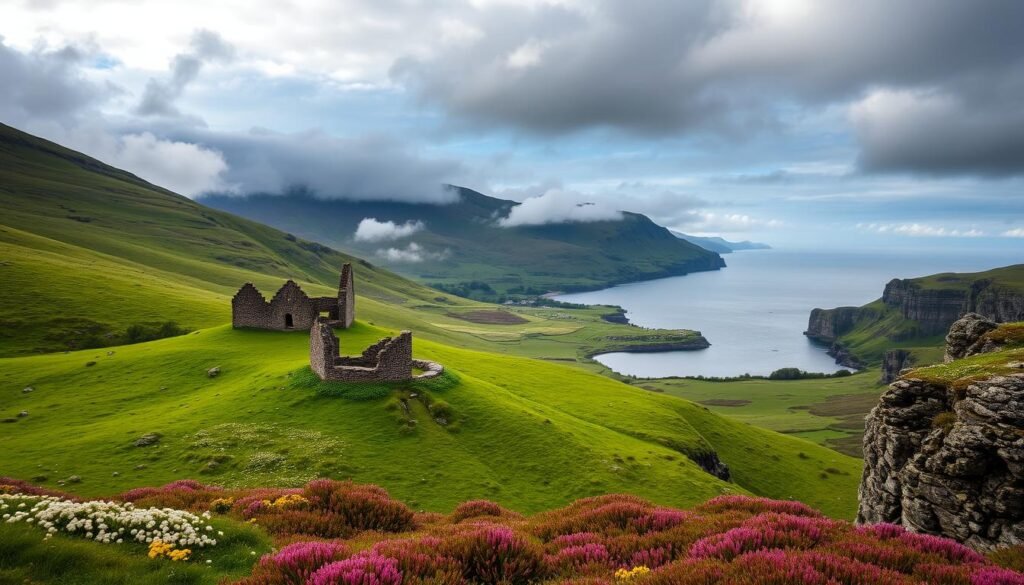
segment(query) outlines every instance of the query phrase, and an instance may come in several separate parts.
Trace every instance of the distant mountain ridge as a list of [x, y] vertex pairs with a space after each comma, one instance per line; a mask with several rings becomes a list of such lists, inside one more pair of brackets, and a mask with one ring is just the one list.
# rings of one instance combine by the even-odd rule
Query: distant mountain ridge
[[727, 254], [735, 251], [771, 249], [771, 246], [767, 244], [746, 240], [739, 242], [729, 241], [721, 237], [715, 236], [695, 236], [672, 230], [668, 230], [675, 236], [710, 251], [720, 254]]
[[[545, 224], [499, 227], [496, 219], [507, 216], [517, 202], [490, 197], [471, 189], [449, 186], [459, 194], [456, 202], [444, 205], [387, 201], [352, 201], [320, 198], [301, 192], [284, 195], [256, 194], [243, 197], [216, 195], [201, 198], [203, 203], [370, 259], [404, 275], [459, 295], [488, 300], [498, 300], [507, 295], [537, 295], [553, 291], [575, 291], [602, 288], [617, 284], [722, 268], [726, 265], [718, 254], [681, 239], [641, 214], [624, 212], [621, 220]], [[413, 233], [389, 241], [360, 241], [353, 238], [359, 224], [365, 217], [398, 224], [421, 221], [423, 228]]]

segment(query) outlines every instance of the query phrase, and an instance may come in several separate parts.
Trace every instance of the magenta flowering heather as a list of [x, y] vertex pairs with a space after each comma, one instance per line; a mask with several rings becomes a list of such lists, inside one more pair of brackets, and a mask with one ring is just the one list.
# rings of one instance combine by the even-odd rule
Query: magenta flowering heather
[[396, 560], [370, 552], [325, 565], [315, 572], [307, 581], [307, 585], [401, 585], [403, 577]]
[[314, 572], [326, 564], [346, 558], [349, 554], [348, 546], [334, 542], [306, 541], [291, 544], [272, 554], [264, 555], [254, 569], [252, 576], [244, 581], [244, 585], [304, 585]]

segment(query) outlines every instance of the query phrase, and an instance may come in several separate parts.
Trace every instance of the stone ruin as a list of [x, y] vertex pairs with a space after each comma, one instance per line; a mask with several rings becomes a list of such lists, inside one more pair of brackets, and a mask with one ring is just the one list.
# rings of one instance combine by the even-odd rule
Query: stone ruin
[[350, 328], [354, 322], [355, 312], [354, 277], [351, 264], [345, 263], [342, 268], [337, 297], [309, 297], [293, 280], [288, 280], [268, 302], [252, 283], [245, 283], [232, 299], [232, 323], [234, 328], [255, 328], [281, 331], [306, 330], [310, 332], [310, 367], [322, 380], [358, 382], [381, 381], [400, 381], [413, 379], [413, 367], [423, 371], [415, 379], [434, 378], [443, 372], [443, 367], [438, 363], [412, 359], [412, 333], [406, 330], [396, 337], [383, 339], [370, 346], [358, 356], [344, 357], [340, 355], [339, 342], [333, 331], [333, 327]]
[[[334, 333], [329, 321], [319, 318], [314, 323], [310, 333], [310, 367], [322, 380], [354, 382], [385, 381], [401, 381], [413, 379], [430, 379], [443, 373], [443, 367], [438, 363], [412, 359], [412, 332], [403, 330], [398, 336], [382, 339], [370, 346], [358, 356], [341, 356], [338, 338]], [[424, 371], [420, 374], [414, 377], [412, 373], [414, 367]]]
[[320, 316], [326, 314], [326, 318], [332, 326], [348, 328], [354, 323], [355, 309], [354, 277], [351, 264], [345, 263], [342, 268], [337, 297], [309, 297], [293, 280], [288, 280], [268, 302], [252, 283], [246, 283], [232, 299], [232, 323], [234, 328], [256, 328], [282, 331], [301, 330], [308, 331]]

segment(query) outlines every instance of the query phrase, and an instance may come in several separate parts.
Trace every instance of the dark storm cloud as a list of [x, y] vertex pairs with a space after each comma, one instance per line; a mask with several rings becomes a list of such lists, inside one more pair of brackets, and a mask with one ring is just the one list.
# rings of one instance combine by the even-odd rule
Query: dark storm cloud
[[233, 48], [218, 35], [210, 31], [200, 30], [194, 34], [188, 51], [175, 56], [172, 62], [170, 76], [165, 80], [150, 79], [147, 84], [143, 96], [134, 110], [136, 114], [144, 116], [159, 116], [172, 117], [181, 115], [174, 103], [182, 94], [187, 86], [196, 79], [204, 65], [211, 62], [231, 60], [234, 53]]
[[438, 203], [451, 202], [455, 196], [454, 192], [443, 188], [443, 184], [454, 181], [462, 171], [460, 165], [452, 161], [426, 158], [409, 149], [405, 143], [388, 137], [367, 137], [340, 139], [315, 131], [292, 134], [285, 134], [258, 129], [245, 133], [233, 133], [198, 130], [172, 131], [168, 135], [176, 140], [199, 144], [219, 152], [228, 166], [220, 178], [232, 194], [245, 194], [259, 192], [279, 194], [298, 188], [309, 189], [315, 196], [329, 199], [386, 200]]
[[86, 50], [70, 46], [57, 50], [39, 50], [23, 53], [5, 45], [0, 37], [0, 119], [10, 124], [20, 124], [36, 119], [43, 119], [56, 122], [66, 121], [116, 94], [119, 90], [112, 85], [91, 83], [85, 80], [80, 73], [80, 68], [86, 58]]
[[[866, 129], [891, 116], [883, 109], [858, 107], [855, 122], [865, 170], [945, 171], [967, 173], [1019, 173], [1024, 171], [1019, 145], [1024, 59], [1024, 1], [898, 0], [753, 2], [644, 0], [629, 3], [603, 0], [580, 10], [548, 6], [523, 9], [504, 7], [478, 11], [474, 24], [485, 33], [474, 45], [395, 62], [391, 77], [409, 86], [423, 102], [440, 106], [455, 125], [510, 127], [553, 136], [594, 128], [612, 128], [639, 135], [664, 136], [698, 132], [741, 137], [760, 129], [776, 127], [788, 115], [836, 104], [844, 107], [886, 91], [934, 92], [950, 102], [943, 116], [920, 117], [918, 124], [898, 124], [884, 136]], [[1000, 86], [1002, 95], [995, 100], [986, 89]]]

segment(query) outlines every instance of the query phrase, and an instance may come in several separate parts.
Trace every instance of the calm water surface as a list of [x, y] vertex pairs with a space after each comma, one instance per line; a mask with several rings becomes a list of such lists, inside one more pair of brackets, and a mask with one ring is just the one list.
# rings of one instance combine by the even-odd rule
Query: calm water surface
[[734, 376], [743, 374], [766, 375], [781, 367], [794, 367], [813, 372], [833, 372], [840, 369], [821, 347], [803, 336], [811, 308], [866, 304], [880, 297], [885, 284], [893, 278], [907, 278], [943, 272], [974, 272], [1023, 261], [1019, 258], [994, 258], [992, 254], [907, 256], [892, 254], [796, 252], [779, 250], [743, 251], [724, 256], [729, 267], [722, 270], [623, 285], [604, 290], [558, 296], [558, 300], [587, 304], [622, 305], [632, 323], [644, 327], [699, 329], [712, 345], [706, 350], [653, 353], [608, 353], [595, 358], [619, 373], [644, 377], [685, 376]]

